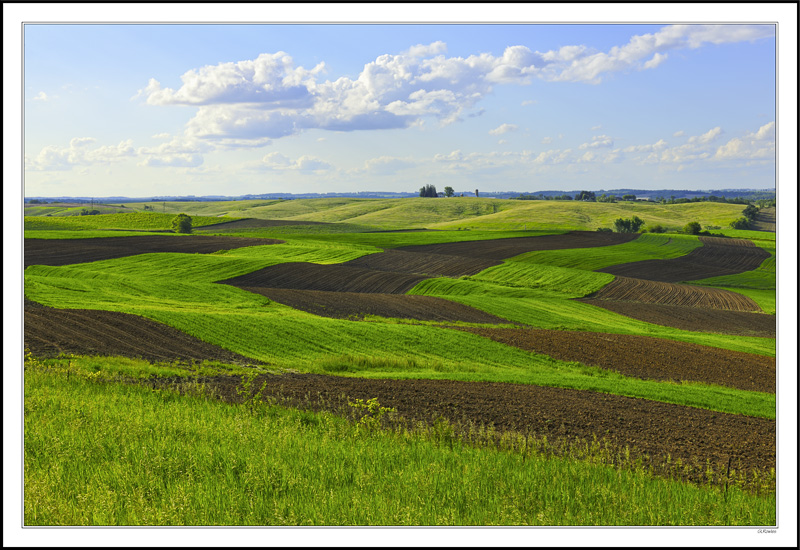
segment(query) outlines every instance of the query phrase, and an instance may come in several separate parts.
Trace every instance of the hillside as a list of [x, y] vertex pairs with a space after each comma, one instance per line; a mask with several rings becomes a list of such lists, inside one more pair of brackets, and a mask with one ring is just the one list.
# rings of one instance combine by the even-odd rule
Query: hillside
[[[385, 229], [472, 229], [505, 230], [537, 229], [594, 230], [600, 227], [610, 227], [616, 218], [638, 216], [649, 226], [658, 224], [677, 230], [690, 221], [698, 221], [704, 228], [710, 226], [726, 228], [730, 222], [741, 216], [743, 205], [710, 202], [679, 204], [636, 203], [632, 202], [604, 203], [565, 201], [525, 201], [467, 197], [455, 197], [446, 199], [413, 198], [387, 199], [334, 198], [326, 199], [220, 201], [216, 202], [168, 202], [157, 205], [157, 211], [176, 214], [184, 212], [192, 216], [217, 216], [356, 224]], [[139, 212], [152, 203], [126, 203], [125, 207]]]

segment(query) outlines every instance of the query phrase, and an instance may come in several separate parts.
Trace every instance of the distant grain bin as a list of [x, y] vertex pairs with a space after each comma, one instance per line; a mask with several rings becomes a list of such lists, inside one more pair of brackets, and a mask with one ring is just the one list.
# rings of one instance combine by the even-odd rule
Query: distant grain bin
[[479, 192], [477, 188], [475, 191], [476, 198], [477, 197], [479, 196]]

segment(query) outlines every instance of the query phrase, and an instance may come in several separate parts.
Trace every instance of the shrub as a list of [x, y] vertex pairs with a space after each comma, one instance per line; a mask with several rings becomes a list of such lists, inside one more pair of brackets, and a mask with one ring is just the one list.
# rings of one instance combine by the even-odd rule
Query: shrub
[[667, 230], [667, 228], [659, 224], [652, 226], [649, 230], [650, 233], [665, 233]]
[[179, 233], [192, 233], [192, 219], [187, 214], [181, 213], [172, 220], [172, 228], [174, 232]]
[[612, 232], [612, 229], [610, 228], [597, 228], [597, 231], [600, 232]]
[[699, 222], [694, 221], [686, 224], [683, 229], [684, 233], [688, 234], [695, 235], [699, 234], [702, 228]]

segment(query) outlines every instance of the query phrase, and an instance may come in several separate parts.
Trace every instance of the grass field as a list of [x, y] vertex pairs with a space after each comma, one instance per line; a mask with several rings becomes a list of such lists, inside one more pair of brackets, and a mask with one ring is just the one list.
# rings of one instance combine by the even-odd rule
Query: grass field
[[[772, 525], [775, 520], [775, 494], [755, 495], [735, 487], [704, 486], [660, 478], [633, 463], [617, 468], [593, 459], [592, 455], [550, 457], [525, 448], [470, 445], [430, 426], [413, 431], [373, 430], [336, 416], [265, 405], [254, 408], [220, 403], [195, 388], [193, 396], [119, 383], [124, 378], [184, 376], [186, 367], [123, 359], [77, 358], [48, 361], [29, 359], [25, 374], [26, 472], [26, 523], [32, 525], [687, 525]], [[513, 347], [451, 327], [470, 325], [369, 316], [360, 321], [322, 317], [219, 282], [282, 263], [338, 264], [396, 247], [554, 234], [610, 226], [614, 218], [635, 216], [676, 229], [695, 219], [706, 227], [740, 217], [740, 205], [709, 203], [673, 205], [460, 199], [341, 199], [165, 203], [161, 212], [59, 217], [25, 216], [26, 238], [92, 238], [168, 231], [177, 211], [192, 215], [196, 234], [278, 238], [286, 242], [201, 254], [158, 253], [61, 266], [32, 265], [25, 270], [25, 297], [46, 306], [131, 313], [163, 323], [209, 343], [265, 363], [269, 371], [316, 373], [356, 378], [437, 379], [534, 385], [619, 395], [762, 419], [776, 419], [776, 395], [704, 383], [642, 379]], [[453, 300], [527, 327], [646, 336], [775, 358], [776, 339], [688, 331], [644, 322], [577, 301], [610, 283], [615, 276], [594, 270], [627, 262], [682, 257], [703, 244], [694, 235], [646, 233], [623, 245], [524, 253], [470, 276], [426, 278], [407, 293]], [[767, 235], [754, 242], [772, 254], [756, 271], [691, 282], [698, 285], [731, 290], [753, 298], [768, 314], [776, 311], [776, 248]], [[297, 225], [227, 230], [202, 227], [240, 217], [295, 220]], [[242, 373], [232, 365], [208, 364], [192, 375]], [[427, 227], [433, 231], [374, 231]]]

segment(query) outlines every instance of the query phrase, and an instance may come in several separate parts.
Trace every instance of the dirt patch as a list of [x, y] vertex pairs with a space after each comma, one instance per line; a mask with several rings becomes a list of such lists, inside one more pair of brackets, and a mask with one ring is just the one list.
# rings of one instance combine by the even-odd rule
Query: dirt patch
[[268, 288], [240, 287], [245, 290], [266, 296], [276, 302], [320, 316], [355, 320], [363, 319], [365, 315], [429, 321], [483, 323], [497, 324], [510, 322], [477, 309], [437, 297], [409, 295], [385, 294], [372, 294], [349, 292], [333, 292]]
[[394, 250], [422, 253], [463, 256], [469, 258], [478, 258], [498, 261], [533, 251], [599, 247], [627, 243], [637, 238], [639, 234], [630, 234], [603, 232], [572, 231], [565, 234], [533, 237], [520, 237], [503, 239], [422, 245], [399, 247]]
[[[405, 418], [430, 423], [442, 417], [459, 426], [492, 426], [500, 432], [509, 431], [547, 437], [549, 441], [606, 439], [615, 449], [629, 448], [633, 457], [646, 455], [650, 463], [665, 464], [668, 455], [673, 464], [679, 459], [685, 465], [697, 465], [684, 478], [691, 480], [700, 480], [707, 461], [717, 473], [724, 470], [729, 459], [734, 470], [766, 472], [775, 467], [776, 432], [774, 420], [729, 414], [635, 398], [577, 390], [517, 384], [423, 380], [362, 379], [300, 373], [262, 376], [254, 380], [252, 387], [258, 390], [265, 382], [263, 399], [276, 399], [286, 405], [340, 412], [347, 409], [347, 400], [377, 398], [382, 406], [395, 408]], [[236, 390], [242, 380], [238, 377], [218, 377], [202, 380], [223, 399], [236, 403], [241, 399]]]
[[618, 276], [610, 283], [598, 291], [586, 297], [598, 301], [635, 302], [639, 303], [673, 305], [697, 308], [748, 312], [761, 311], [760, 307], [749, 297], [731, 291], [693, 285], [658, 282]]
[[672, 305], [623, 302], [582, 298], [576, 300], [600, 307], [619, 314], [649, 323], [691, 331], [746, 336], [767, 337], [774, 338], [776, 334], [776, 317], [768, 314], [718, 310]]
[[697, 280], [719, 276], [736, 274], [756, 269], [770, 254], [750, 241], [741, 239], [729, 239], [710, 237], [700, 237], [703, 246], [697, 248], [688, 254], [677, 258], [665, 260], [648, 260], [616, 265], [597, 270], [598, 271], [626, 277], [664, 282], [676, 282]]
[[245, 247], [276, 244], [285, 242], [275, 239], [205, 236], [195, 236], [142, 235], [138, 236], [77, 239], [24, 239], [24, 266], [41, 265], [58, 266], [118, 258], [147, 253], [211, 253], [221, 250], [227, 250]]
[[145, 359], [149, 361], [199, 361], [208, 360], [234, 364], [262, 364], [261, 362], [226, 350], [203, 341], [171, 327], [140, 316], [116, 312], [89, 310], [75, 310], [51, 308], [26, 299], [24, 310], [24, 344], [34, 356], [46, 358], [66, 354], [110, 356], [121, 356]]
[[743, 390], [775, 393], [776, 383], [775, 358], [650, 337], [588, 332], [528, 329], [480, 328], [462, 328], [462, 330], [483, 336], [504, 344], [539, 353], [564, 361], [575, 361], [619, 372], [624, 375], [642, 379], [704, 382]]

